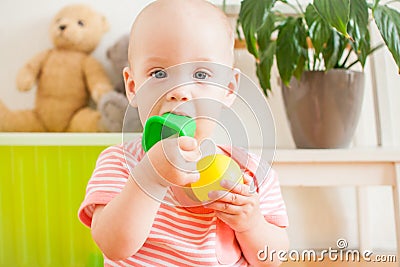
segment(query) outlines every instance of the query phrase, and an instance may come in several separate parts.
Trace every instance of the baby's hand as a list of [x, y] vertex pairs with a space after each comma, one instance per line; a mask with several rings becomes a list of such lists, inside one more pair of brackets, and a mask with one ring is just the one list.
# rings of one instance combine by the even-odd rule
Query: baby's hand
[[230, 192], [222, 191], [211, 191], [209, 194], [209, 198], [213, 201], [205, 205], [205, 207], [215, 210], [216, 216], [232, 228], [235, 232], [244, 232], [254, 227], [263, 217], [260, 210], [259, 199], [259, 195], [255, 192], [253, 193], [251, 189], [252, 179], [246, 175], [244, 175], [245, 184], [240, 184], [234, 185], [233, 181], [225, 180], [221, 181], [221, 186], [231, 191]]
[[188, 137], [180, 137], [176, 138], [164, 139], [157, 143], [148, 151], [144, 157], [132, 170], [132, 175], [137, 184], [147, 193], [159, 200], [162, 199], [166, 192], [167, 186], [174, 185], [183, 186], [196, 181], [199, 179], [199, 174], [196, 169], [196, 161], [199, 158], [200, 154], [197, 142], [194, 138]]
[[196, 139], [191, 137], [183, 136], [178, 138], [170, 138], [164, 139], [154, 145], [147, 153], [153, 167], [160, 177], [162, 179], [174, 185], [183, 186], [196, 181], [199, 179], [199, 174], [196, 168], [196, 162], [200, 156], [200, 151]]

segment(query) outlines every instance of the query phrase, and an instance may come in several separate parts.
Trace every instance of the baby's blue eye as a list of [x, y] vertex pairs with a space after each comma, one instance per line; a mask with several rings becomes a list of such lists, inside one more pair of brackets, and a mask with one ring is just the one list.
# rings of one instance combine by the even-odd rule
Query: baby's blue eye
[[157, 70], [153, 72], [152, 71], [151, 76], [157, 79], [162, 79], [167, 77], [167, 73], [163, 70]]
[[193, 77], [196, 79], [203, 80], [207, 78], [208, 76], [209, 78], [209, 74], [203, 71], [198, 71], [194, 73]]

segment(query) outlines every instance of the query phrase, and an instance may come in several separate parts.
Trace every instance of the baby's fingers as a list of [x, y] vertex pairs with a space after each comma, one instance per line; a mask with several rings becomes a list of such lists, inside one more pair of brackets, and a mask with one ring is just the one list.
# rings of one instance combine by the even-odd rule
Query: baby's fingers
[[181, 154], [184, 160], [192, 162], [197, 161], [198, 161], [201, 155], [199, 147], [196, 139], [189, 137], [183, 136], [178, 138], [179, 153]]
[[186, 136], [182, 136], [178, 138], [178, 145], [181, 150], [186, 151], [192, 151], [198, 148], [198, 144], [196, 139], [191, 137]]
[[219, 201], [215, 201], [205, 205], [206, 208], [212, 209], [218, 212], [221, 212], [227, 214], [236, 215], [241, 213], [242, 211], [242, 206], [234, 205], [228, 202]]
[[222, 187], [234, 193], [245, 196], [250, 196], [254, 193], [251, 189], [250, 185], [246, 184], [236, 183], [232, 181], [223, 179], [220, 183]]
[[255, 192], [256, 192], [256, 188], [254, 178], [249, 175], [246, 173], [245, 172], [243, 176], [244, 184], [245, 184], [249, 186], [251, 188], [249, 189], [251, 194]]
[[219, 201], [220, 202], [224, 202], [239, 206], [246, 204], [248, 202], [247, 198], [249, 197], [241, 195], [235, 193], [223, 191], [210, 191], [208, 195], [211, 200]]

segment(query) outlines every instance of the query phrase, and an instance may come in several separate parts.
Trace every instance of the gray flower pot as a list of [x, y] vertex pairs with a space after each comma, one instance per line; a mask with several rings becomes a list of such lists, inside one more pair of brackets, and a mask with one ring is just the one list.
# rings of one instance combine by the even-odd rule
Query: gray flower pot
[[327, 72], [313, 71], [304, 72], [300, 81], [294, 78], [291, 80], [290, 87], [283, 86], [283, 97], [290, 126], [295, 143], [297, 148], [341, 148], [348, 147], [351, 141], [358, 122], [361, 109], [364, 91], [364, 73], [346, 70], [334, 69]]

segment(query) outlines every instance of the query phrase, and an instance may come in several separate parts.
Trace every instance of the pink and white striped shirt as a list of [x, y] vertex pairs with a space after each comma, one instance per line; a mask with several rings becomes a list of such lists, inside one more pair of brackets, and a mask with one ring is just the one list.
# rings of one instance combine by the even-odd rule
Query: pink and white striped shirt
[[[217, 218], [213, 211], [200, 208], [185, 208], [178, 205], [169, 205], [162, 202], [155, 218], [149, 235], [141, 249], [135, 254], [122, 261], [111, 261], [105, 257], [103, 266], [235, 266], [249, 266], [242, 254], [232, 229]], [[93, 213], [96, 205], [105, 205], [121, 192], [129, 176], [128, 164], [132, 167], [141, 160], [144, 155], [140, 138], [131, 142], [107, 148], [100, 155], [97, 161], [96, 167], [86, 189], [86, 195], [78, 213], [79, 217], [83, 224], [90, 227]], [[281, 195], [277, 174], [271, 169], [263, 182], [259, 185], [254, 176], [259, 160], [256, 156], [239, 149], [228, 150], [221, 147], [224, 151], [235, 159], [246, 173], [254, 178], [257, 190], [259, 194], [261, 211], [267, 221], [281, 227], [286, 227], [288, 223], [285, 205]], [[166, 203], [176, 203], [173, 192], [169, 189], [164, 199]], [[247, 166], [242, 166], [244, 161]]]

